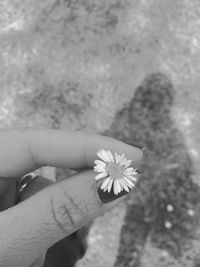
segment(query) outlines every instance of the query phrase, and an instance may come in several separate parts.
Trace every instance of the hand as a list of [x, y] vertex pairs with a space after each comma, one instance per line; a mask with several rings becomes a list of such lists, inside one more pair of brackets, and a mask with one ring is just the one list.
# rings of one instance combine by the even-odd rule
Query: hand
[[125, 153], [126, 157], [132, 160], [133, 167], [139, 167], [142, 156], [142, 150], [126, 144], [112, 138], [98, 135], [92, 135], [81, 132], [71, 132], [54, 130], [18, 129], [13, 130], [0, 131], [0, 177], [4, 177], [0, 180], [0, 194], [6, 197], [7, 193], [12, 186], [12, 182], [21, 177], [25, 174], [43, 166], [51, 166], [69, 168], [78, 172], [70, 177], [70, 178], [46, 187], [33, 195], [29, 198], [15, 206], [5, 210], [0, 213], [0, 235], [1, 239], [0, 252], [1, 266], [14, 266], [27, 267], [42, 253], [55, 243], [78, 229], [120, 202], [124, 197], [117, 199], [105, 204], [98, 197], [95, 179], [96, 173], [93, 172], [94, 161], [97, 157], [96, 153], [103, 148], [120, 154]]

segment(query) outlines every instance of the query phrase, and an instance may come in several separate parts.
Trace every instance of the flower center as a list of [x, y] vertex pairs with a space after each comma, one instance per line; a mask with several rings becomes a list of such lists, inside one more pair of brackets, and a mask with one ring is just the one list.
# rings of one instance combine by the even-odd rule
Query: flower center
[[123, 174], [122, 168], [120, 166], [113, 163], [108, 163], [107, 168], [106, 167], [107, 172], [109, 175], [110, 176], [113, 178], [118, 179], [120, 179], [122, 174]]

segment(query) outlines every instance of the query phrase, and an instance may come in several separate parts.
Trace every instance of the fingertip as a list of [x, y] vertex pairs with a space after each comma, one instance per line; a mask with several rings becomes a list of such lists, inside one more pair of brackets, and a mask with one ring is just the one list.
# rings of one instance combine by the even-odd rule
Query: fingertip
[[94, 160], [98, 159], [97, 152], [102, 149], [111, 151], [114, 155], [115, 152], [121, 155], [124, 153], [126, 158], [132, 160], [132, 163], [133, 167], [138, 168], [140, 167], [142, 162], [143, 154], [144, 149], [139, 147], [140, 146], [135, 146], [131, 144], [128, 144], [124, 142], [111, 137], [99, 135], [95, 135], [90, 138], [89, 143], [90, 148], [87, 151], [87, 160], [89, 165], [93, 167], [94, 165]]
[[128, 150], [127, 153], [127, 158], [130, 154], [130, 159], [132, 159], [133, 165], [133, 167], [137, 168], [141, 168], [140, 167], [142, 163], [143, 155], [143, 149], [140, 149], [140, 148], [129, 145], [127, 146], [130, 146], [126, 149]]

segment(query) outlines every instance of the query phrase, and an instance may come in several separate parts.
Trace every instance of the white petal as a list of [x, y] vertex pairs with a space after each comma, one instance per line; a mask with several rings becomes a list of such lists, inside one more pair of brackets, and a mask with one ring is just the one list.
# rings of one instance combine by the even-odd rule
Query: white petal
[[94, 169], [94, 171], [99, 172], [106, 172], [104, 167], [95, 166]]
[[113, 179], [110, 179], [110, 181], [107, 187], [108, 192], [110, 192], [112, 187], [113, 181]]
[[106, 163], [103, 161], [99, 160], [95, 160], [94, 163], [98, 166], [106, 167]]
[[122, 178], [120, 179], [118, 179], [118, 183], [120, 184], [121, 191], [125, 190], [124, 189], [124, 184], [122, 180]]
[[116, 181], [114, 181], [113, 186], [113, 190], [115, 195], [119, 194], [118, 193], [118, 189], [116, 183]]
[[113, 187], [114, 191], [114, 194], [117, 195], [118, 195], [119, 192], [120, 194], [121, 188], [121, 187], [117, 179], [116, 181], [115, 179], [114, 184], [114, 189]]
[[120, 182], [120, 179], [116, 180], [118, 184], [119, 188], [119, 194], [122, 190], [123, 192], [123, 187]]
[[124, 157], [122, 164], [125, 165], [127, 161], [127, 159], [128, 158]]
[[133, 175], [134, 173], [134, 168], [131, 167], [126, 169], [122, 172], [126, 175]]
[[125, 168], [127, 168], [131, 165], [132, 161], [133, 160], [127, 160], [124, 165]]
[[120, 155], [115, 152], [115, 160], [116, 164], [119, 164], [121, 157]]
[[110, 161], [109, 155], [106, 150], [103, 150], [104, 157], [107, 159], [107, 162], [111, 162]]
[[[138, 174], [137, 169], [133, 168], [132, 173], [132, 175], [137, 175]], [[129, 169], [129, 168], [128, 167], [128, 169]]]
[[97, 180], [107, 177], [107, 173], [103, 172], [104, 173], [99, 173], [95, 178], [95, 180]]
[[121, 161], [125, 158], [125, 154], [123, 153], [121, 156]]
[[97, 154], [103, 161], [108, 162], [109, 162], [109, 159], [105, 150], [101, 149], [103, 150], [101, 150], [98, 152], [97, 153]]
[[99, 165], [95, 165], [94, 168], [101, 169], [106, 169], [106, 163], [105, 165], [101, 164], [97, 164]]
[[134, 171], [134, 168], [132, 167], [130, 167], [125, 170], [129, 171]]
[[101, 186], [101, 189], [107, 189], [107, 187], [111, 179], [110, 178], [106, 178], [103, 182]]
[[135, 173], [132, 175], [136, 175], [139, 174], [137, 170], [137, 169], [134, 168], [133, 172]]
[[125, 190], [125, 191], [129, 192], [129, 189], [127, 185], [125, 180], [122, 179], [124, 178], [120, 179], [119, 181], [121, 185]]
[[137, 182], [137, 178], [131, 175], [126, 175], [127, 178], [133, 181]]
[[123, 178], [126, 182], [127, 185], [131, 188], [135, 187], [134, 183], [126, 177], [124, 175]]
[[109, 158], [109, 160], [110, 162], [114, 162], [114, 158], [112, 154], [108, 149], [107, 151], [107, 155]]
[[124, 162], [125, 158], [126, 160], [124, 153], [123, 153], [120, 158], [120, 160], [119, 165], [122, 166], [123, 166]]

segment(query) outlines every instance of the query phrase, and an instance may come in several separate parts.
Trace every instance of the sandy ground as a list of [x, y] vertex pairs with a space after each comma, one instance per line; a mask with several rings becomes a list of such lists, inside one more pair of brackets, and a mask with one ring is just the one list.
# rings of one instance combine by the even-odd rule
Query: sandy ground
[[[85, 257], [76, 266], [96, 266], [101, 267], [140, 266], [144, 267], [159, 266], [187, 266], [196, 267], [200, 263], [197, 249], [199, 245], [198, 229], [199, 207], [193, 203], [198, 200], [200, 183], [199, 176], [200, 169], [199, 158], [200, 144], [199, 129], [200, 93], [199, 89], [200, 49], [200, 26], [199, 21], [200, 5], [198, 0], [183, 1], [137, 0], [66, 1], [50, 0], [2, 0], [0, 4], [0, 82], [1, 86], [0, 109], [0, 120], [2, 127], [38, 126], [106, 133], [117, 138], [145, 145], [148, 149], [144, 165], [144, 178], [139, 185], [137, 194], [126, 203], [126, 209], [122, 206], [101, 218], [97, 219], [92, 227], [88, 238], [89, 248]], [[175, 213], [165, 212], [168, 204], [174, 206]], [[184, 231], [193, 235], [184, 235], [185, 240], [179, 238]], [[183, 241], [184, 247], [180, 244], [179, 240]], [[142, 199], [141, 194], [146, 194]], [[156, 195], [152, 194], [155, 189]], [[138, 230], [141, 234], [137, 236]]]

